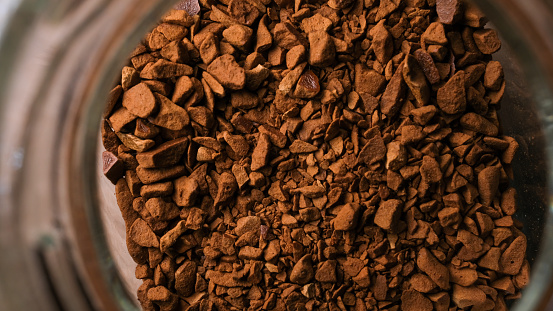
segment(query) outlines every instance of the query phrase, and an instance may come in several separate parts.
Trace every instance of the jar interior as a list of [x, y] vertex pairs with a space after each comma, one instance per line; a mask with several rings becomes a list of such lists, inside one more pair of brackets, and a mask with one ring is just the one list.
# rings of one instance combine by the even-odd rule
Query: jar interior
[[[540, 253], [541, 239], [547, 217], [547, 193], [548, 189], [547, 178], [548, 167], [544, 132], [540, 120], [537, 105], [532, 96], [531, 89], [524, 75], [523, 69], [516, 57], [514, 52], [504, 39], [502, 49], [494, 55], [494, 59], [500, 62], [503, 66], [505, 74], [506, 88], [499, 113], [503, 134], [514, 137], [520, 145], [519, 151], [512, 165], [514, 179], [510, 183], [518, 192], [518, 210], [514, 217], [523, 223], [523, 231], [528, 238], [527, 257], [532, 267]], [[100, 140], [97, 152], [97, 182], [99, 208], [103, 223], [103, 227], [111, 255], [114, 262], [130, 296], [136, 298], [136, 291], [142, 282], [134, 277], [134, 269], [136, 265], [127, 252], [125, 240], [125, 226], [118, 207], [114, 193], [114, 187], [102, 174], [101, 154], [104, 149]], [[98, 137], [102, 136], [98, 130]]]

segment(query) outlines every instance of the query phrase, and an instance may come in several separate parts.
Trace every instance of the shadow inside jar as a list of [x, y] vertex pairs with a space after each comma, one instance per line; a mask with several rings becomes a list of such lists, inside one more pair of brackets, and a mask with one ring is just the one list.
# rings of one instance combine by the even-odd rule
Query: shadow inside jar
[[514, 179], [510, 183], [517, 191], [518, 197], [517, 201], [518, 209], [515, 218], [524, 224], [522, 230], [526, 235], [528, 240], [527, 251], [527, 258], [531, 266], [537, 257], [546, 220], [547, 196], [547, 163], [544, 132], [542, 128], [537, 109], [537, 105], [532, 97], [530, 89], [526, 82], [523, 72], [511, 49], [505, 43], [501, 50], [493, 57], [503, 65], [506, 83], [505, 94], [500, 104], [502, 108], [498, 111], [504, 135], [515, 137], [520, 146], [512, 166]]

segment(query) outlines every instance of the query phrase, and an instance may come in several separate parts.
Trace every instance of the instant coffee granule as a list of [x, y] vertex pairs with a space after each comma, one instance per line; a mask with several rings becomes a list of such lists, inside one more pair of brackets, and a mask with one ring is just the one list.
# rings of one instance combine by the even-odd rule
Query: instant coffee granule
[[132, 53], [129, 64], [122, 69], [121, 83], [111, 91], [102, 127], [104, 173], [115, 185], [117, 201], [126, 225], [128, 251], [136, 263], [136, 277], [144, 281], [137, 294], [143, 310], [444, 310], [507, 310], [506, 302], [520, 297], [520, 290], [528, 283], [529, 265], [525, 257], [527, 242], [515, 217], [517, 193], [508, 183], [513, 176], [511, 165], [519, 145], [514, 138], [503, 135], [497, 113], [506, 87], [502, 66], [490, 56], [502, 46], [495, 30], [485, 28], [487, 18], [469, 2], [458, 0], [203, 0], [186, 2], [171, 10]]

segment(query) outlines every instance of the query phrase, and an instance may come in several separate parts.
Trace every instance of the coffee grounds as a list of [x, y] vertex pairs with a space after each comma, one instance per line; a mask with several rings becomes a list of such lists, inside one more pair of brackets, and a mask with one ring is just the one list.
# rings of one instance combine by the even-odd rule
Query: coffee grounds
[[144, 281], [136, 294], [144, 310], [450, 310], [507, 310], [506, 301], [519, 298], [529, 279], [529, 264], [525, 257], [527, 243], [519, 222], [512, 217], [517, 209], [517, 192], [508, 184], [513, 175], [511, 165], [519, 145], [514, 138], [503, 135], [497, 111], [506, 86], [502, 66], [490, 56], [502, 47], [495, 30], [485, 29], [486, 17], [469, 2], [458, 0], [340, 0], [320, 1], [260, 0], [185, 1], [169, 12], [135, 50], [121, 75], [121, 82], [110, 94], [102, 125], [104, 175], [113, 183], [126, 228], [128, 252], [137, 264], [135, 276]]

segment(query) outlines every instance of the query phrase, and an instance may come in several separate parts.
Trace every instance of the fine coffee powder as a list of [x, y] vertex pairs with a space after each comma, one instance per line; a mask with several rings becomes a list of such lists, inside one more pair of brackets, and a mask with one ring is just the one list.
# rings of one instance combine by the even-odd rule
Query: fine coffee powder
[[520, 290], [528, 283], [529, 265], [526, 256], [526, 238], [515, 218], [517, 193], [508, 183], [513, 176], [511, 166], [519, 145], [516, 140], [503, 134], [497, 112], [505, 87], [502, 65], [490, 56], [502, 47], [495, 30], [485, 28], [487, 20], [475, 6], [461, 0], [202, 0], [184, 2], [169, 12], [134, 51], [127, 66], [122, 69], [121, 83], [111, 91], [102, 126], [104, 175], [115, 184], [117, 202], [125, 222], [128, 252], [137, 264], [135, 277], [144, 281], [136, 294], [144, 310], [429, 310], [507, 310], [506, 301], [520, 298]]

